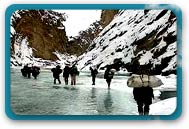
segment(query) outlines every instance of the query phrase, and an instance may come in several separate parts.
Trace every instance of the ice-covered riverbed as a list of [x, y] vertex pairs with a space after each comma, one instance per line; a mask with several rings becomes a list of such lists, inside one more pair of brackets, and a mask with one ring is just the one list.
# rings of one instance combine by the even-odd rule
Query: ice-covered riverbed
[[[125, 74], [117, 74], [112, 81], [111, 87], [108, 91], [106, 82], [103, 78], [99, 76], [96, 80], [96, 85], [94, 86], [91, 85], [91, 78], [89, 72], [81, 72], [79, 77], [77, 79], [77, 85], [74, 87], [69, 85], [67, 86], [64, 85], [62, 74], [61, 77], [62, 85], [54, 85], [53, 82], [52, 73], [48, 70], [42, 70], [37, 80], [33, 79], [34, 78], [29, 79], [22, 77], [19, 69], [11, 69], [11, 105], [13, 112], [17, 114], [32, 115], [137, 115], [137, 106], [133, 98], [132, 91], [133, 89], [126, 86], [127, 79], [130, 77], [123, 75]], [[151, 106], [154, 108], [158, 108], [158, 103], [156, 103], [157, 106]], [[169, 112], [174, 112], [174, 110], [170, 108]], [[170, 78], [165, 78], [169, 83]], [[154, 93], [158, 92], [158, 90], [155, 90]], [[156, 111], [156, 115], [158, 114]]]

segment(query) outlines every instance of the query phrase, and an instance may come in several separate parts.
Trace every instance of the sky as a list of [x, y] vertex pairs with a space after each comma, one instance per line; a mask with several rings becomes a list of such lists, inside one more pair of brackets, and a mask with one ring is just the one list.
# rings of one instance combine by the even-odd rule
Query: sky
[[66, 21], [62, 24], [64, 24], [66, 28], [66, 32], [68, 37], [72, 36], [74, 36], [72, 37], [77, 36], [79, 31], [87, 29], [90, 25], [91, 24], [96, 21], [100, 20], [101, 10], [53, 10], [61, 13], [66, 13], [67, 17]]

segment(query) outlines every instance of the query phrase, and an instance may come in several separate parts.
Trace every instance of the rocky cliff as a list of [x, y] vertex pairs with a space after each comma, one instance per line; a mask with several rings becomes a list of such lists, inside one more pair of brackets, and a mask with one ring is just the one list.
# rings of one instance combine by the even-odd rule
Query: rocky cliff
[[14, 48], [15, 42], [19, 43], [18, 39], [25, 39], [27, 36], [27, 39], [29, 47], [31, 47], [33, 51], [32, 55], [37, 58], [40, 58], [48, 60], [55, 60], [59, 59], [52, 53], [56, 51], [57, 51], [61, 53], [67, 52], [66, 50], [66, 46], [68, 43], [68, 39], [66, 35], [65, 28], [62, 22], [66, 20], [66, 19], [64, 15], [50, 10], [20, 10], [18, 11], [17, 11], [13, 14], [12, 19], [11, 25], [14, 30], [15, 30], [13, 34], [12, 35], [12, 41], [11, 39], [12, 47], [12, 54], [14, 54], [15, 50]]
[[100, 23], [102, 27], [103, 28], [104, 28], [112, 21], [114, 17], [119, 11], [120, 10], [102, 10]]
[[79, 65], [83, 68], [87, 68], [92, 65], [96, 65], [102, 69], [108, 65], [111, 65], [117, 69], [121, 68], [125, 68], [129, 71], [137, 73], [136, 69], [141, 66], [144, 71], [150, 69], [151, 74], [165, 74], [176, 73], [176, 69], [177, 63], [176, 64], [177, 50], [176, 45], [177, 41], [176, 20], [174, 13], [169, 10], [120, 10], [116, 16], [113, 19], [101, 32], [94, 40], [93, 43], [89, 46], [88, 51], [79, 57]]

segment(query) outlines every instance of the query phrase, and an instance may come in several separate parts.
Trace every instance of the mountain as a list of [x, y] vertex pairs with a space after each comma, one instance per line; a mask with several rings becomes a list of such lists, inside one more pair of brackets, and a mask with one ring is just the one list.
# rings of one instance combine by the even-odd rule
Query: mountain
[[82, 54], [82, 51], [85, 51], [88, 46], [86, 47], [81, 43], [75, 42], [78, 40], [70, 41], [69, 41], [65, 30], [64, 21], [66, 20], [67, 16], [66, 14], [57, 12], [50, 10], [18, 10], [13, 13], [13, 14], [11, 18], [11, 66], [21, 66], [25, 64], [30, 63], [34, 64], [39, 63], [44, 65], [48, 64], [52, 64], [57, 65], [51, 62], [54, 62], [61, 61], [64, 59], [68, 59], [74, 57], [71, 55], [78, 55]]
[[[74, 55], [78, 56], [84, 53], [94, 38], [98, 35], [102, 29], [102, 26], [104, 26], [110, 22], [115, 14], [115, 10], [108, 10], [107, 12], [105, 9], [101, 15], [101, 21], [96, 21], [89, 26], [86, 30], [81, 30], [78, 36], [68, 39], [65, 29], [64, 23], [67, 17], [66, 13], [61, 13], [50, 10], [18, 10], [13, 13], [11, 20], [11, 65], [17, 66], [21, 66], [28, 63], [32, 63], [33, 64], [37, 62], [48, 62], [57, 61], [63, 61], [61, 60], [73, 57], [69, 55]], [[64, 57], [69, 56], [71, 57]]]
[[103, 29], [104, 28], [112, 21], [114, 17], [119, 11], [120, 10], [102, 10], [100, 22], [101, 25]]
[[[75, 37], [71, 40], [68, 40], [65, 29], [64, 22], [66, 19], [66, 15], [61, 13], [55, 12], [51, 10], [19, 10], [14, 12], [11, 18], [11, 65], [18, 66], [28, 63], [37, 63], [41, 66], [63, 64], [67, 61], [72, 63], [77, 57], [78, 65], [81, 69], [87, 69], [92, 65], [97, 65], [100, 69], [104, 69], [108, 65], [112, 65], [115, 69], [126, 68], [128, 71], [137, 73], [136, 68], [140, 66], [143, 71], [150, 68], [151, 70], [151, 74], [167, 74], [176, 73], [176, 69], [177, 65], [176, 61], [177, 55], [176, 40], [176, 16], [169, 10], [102, 10], [101, 19], [91, 24], [89, 28], [80, 32], [79, 36]], [[69, 55], [77, 55], [78, 57]]]
[[93, 65], [97, 65], [100, 69], [104, 69], [107, 65], [111, 65], [117, 69], [122, 68], [126, 68], [128, 71], [137, 73], [139, 71], [135, 71], [136, 67], [141, 67], [144, 71], [151, 68], [150, 73], [153, 74], [167, 74], [176, 73], [176, 64], [177, 53], [176, 42], [177, 38], [176, 31], [176, 17], [172, 11], [168, 10], [120, 10], [113, 19], [99, 34], [93, 41], [85, 53], [78, 58], [78, 64], [81, 69], [88, 69], [89, 66]]
[[59, 59], [52, 53], [56, 51], [62, 53], [66, 52], [66, 45], [68, 41], [63, 23], [66, 19], [66, 16], [63, 14], [49, 10], [19, 10], [15, 12], [14, 12], [12, 16], [11, 23], [12, 29], [16, 31], [12, 34], [11, 46], [12, 44], [12, 54], [16, 53], [15, 52], [14, 46], [15, 44], [20, 45], [24, 45], [20, 43], [24, 40], [22, 39], [27, 39], [28, 45], [32, 50], [32, 55], [37, 58], [41, 58], [47, 60], [55, 60]]

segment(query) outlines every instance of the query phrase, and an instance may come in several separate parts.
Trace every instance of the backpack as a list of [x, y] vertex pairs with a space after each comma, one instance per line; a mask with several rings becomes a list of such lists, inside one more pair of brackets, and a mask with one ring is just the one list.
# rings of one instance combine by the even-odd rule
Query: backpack
[[79, 73], [78, 69], [76, 75], [80, 76], [79, 75], [80, 71]]
[[96, 68], [94, 71], [95, 76], [97, 73], [98, 75], [98, 72]]
[[114, 74], [113, 72], [109, 71], [107, 76], [109, 77], [107, 78], [113, 78]]

